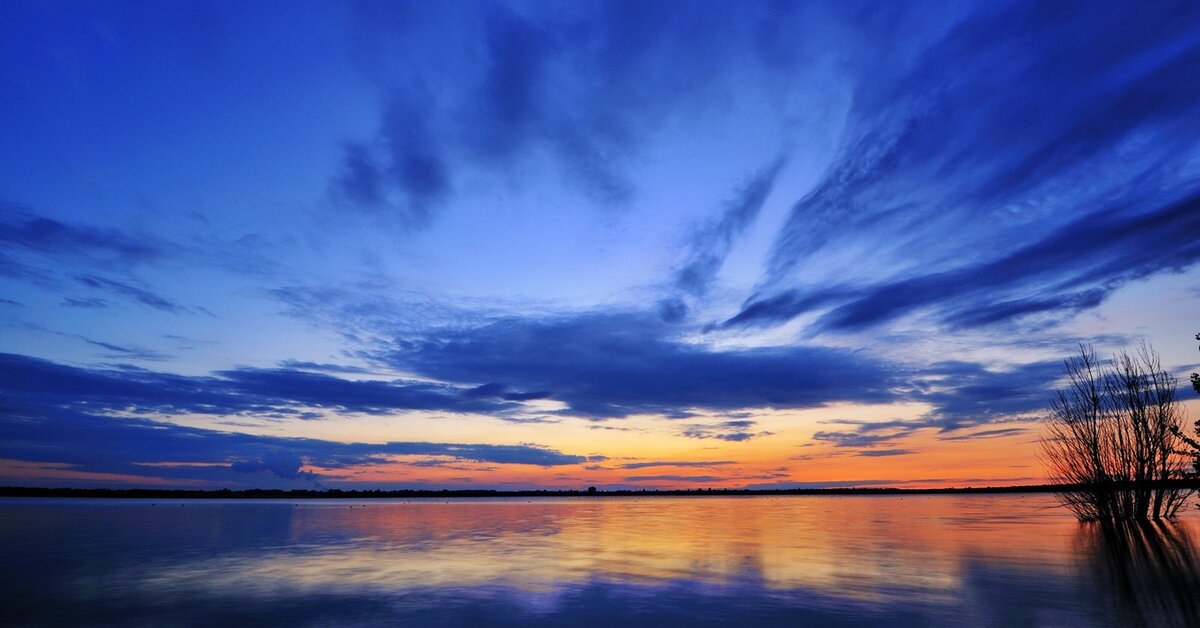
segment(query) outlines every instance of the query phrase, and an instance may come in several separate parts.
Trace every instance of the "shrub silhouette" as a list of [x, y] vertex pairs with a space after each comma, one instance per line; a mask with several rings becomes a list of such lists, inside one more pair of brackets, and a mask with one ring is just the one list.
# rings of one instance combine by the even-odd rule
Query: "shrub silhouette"
[[1046, 434], [1041, 443], [1041, 457], [1055, 480], [1071, 487], [1059, 493], [1061, 501], [1082, 520], [1140, 520], [1173, 517], [1192, 490], [1181, 487], [1177, 481], [1188, 476], [1188, 456], [1184, 449], [1187, 439], [1181, 431], [1183, 415], [1176, 398], [1177, 380], [1162, 368], [1158, 355], [1145, 344], [1136, 353], [1120, 352], [1106, 365], [1102, 365], [1091, 347], [1081, 345], [1078, 356], [1065, 362], [1066, 387], [1057, 391], [1051, 401]]

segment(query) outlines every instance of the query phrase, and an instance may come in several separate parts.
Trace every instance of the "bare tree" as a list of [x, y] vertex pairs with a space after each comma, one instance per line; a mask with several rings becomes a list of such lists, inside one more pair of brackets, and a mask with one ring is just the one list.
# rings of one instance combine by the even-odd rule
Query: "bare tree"
[[[1193, 388], [1195, 392], [1200, 393], [1200, 374], [1196, 373], [1191, 373], [1191, 381]], [[1200, 341], [1200, 332], [1195, 337], [1197, 341]]]
[[1187, 439], [1182, 432], [1183, 415], [1176, 398], [1177, 380], [1163, 369], [1158, 355], [1145, 344], [1134, 354], [1122, 350], [1106, 365], [1101, 364], [1092, 348], [1081, 345], [1079, 355], [1065, 363], [1066, 386], [1052, 397], [1046, 435], [1041, 444], [1041, 456], [1055, 481], [1071, 486], [1059, 494], [1062, 502], [1082, 520], [1143, 520], [1174, 516], [1191, 491], [1175, 482], [1187, 476], [1188, 456], [1184, 449]]
[[[1200, 441], [1185, 434], [1181, 430], [1177, 429], [1175, 434], [1190, 447], [1189, 453], [1192, 458], [1193, 472], [1191, 475], [1193, 478], [1200, 477]], [[1191, 383], [1196, 393], [1200, 394], [1200, 374], [1191, 373]], [[1195, 433], [1200, 436], [1200, 420], [1197, 420], [1194, 424]], [[1200, 340], [1200, 334], [1196, 334], [1196, 340]]]

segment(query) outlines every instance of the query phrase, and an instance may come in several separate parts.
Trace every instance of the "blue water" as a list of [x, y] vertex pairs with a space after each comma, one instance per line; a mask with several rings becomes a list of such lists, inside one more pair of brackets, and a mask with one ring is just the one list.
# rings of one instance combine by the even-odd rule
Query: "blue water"
[[436, 501], [185, 501], [0, 499], [0, 578], [4, 592], [0, 624], [11, 626], [403, 625], [408, 626], [1130, 626], [1200, 625], [1200, 569], [1194, 540], [1200, 521], [1192, 507], [1175, 524], [1114, 531], [1077, 523], [1047, 495], [964, 496], [605, 498]]

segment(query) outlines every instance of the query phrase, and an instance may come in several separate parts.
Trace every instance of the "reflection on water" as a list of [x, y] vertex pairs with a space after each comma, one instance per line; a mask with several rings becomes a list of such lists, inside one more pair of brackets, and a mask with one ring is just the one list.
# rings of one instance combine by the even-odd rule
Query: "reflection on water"
[[1200, 627], [1200, 565], [1196, 548], [1187, 528], [1155, 522], [1124, 524], [1090, 524], [1081, 526], [1079, 543], [1085, 550], [1084, 573], [1109, 594], [1104, 598], [1111, 606], [1110, 612], [1124, 625], [1136, 626], [1188, 625]]
[[306, 625], [613, 625], [861, 625], [1200, 625], [1196, 596], [1200, 589], [1192, 530], [1199, 521], [1191, 511], [1177, 524], [1120, 529], [1081, 526], [1049, 496], [922, 496], [482, 500], [449, 502], [164, 502], [64, 500], [0, 500], [0, 571], [7, 598], [5, 625], [192, 625], [276, 623]]

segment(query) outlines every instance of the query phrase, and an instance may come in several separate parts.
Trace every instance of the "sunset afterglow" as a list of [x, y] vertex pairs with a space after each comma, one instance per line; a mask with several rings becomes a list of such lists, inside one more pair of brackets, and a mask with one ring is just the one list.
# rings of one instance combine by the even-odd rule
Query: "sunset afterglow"
[[1200, 408], [1185, 379], [1200, 363], [1194, 336], [1200, 327], [1200, 4], [1114, 3], [1103, 10], [1060, 2], [677, 2], [5, 3], [0, 21], [0, 153], [0, 485], [25, 487], [425, 489], [648, 489], [1002, 486], [1051, 482], [1037, 454], [1042, 420], [1065, 359], [1087, 342], [1103, 355], [1147, 341], [1180, 382], [1189, 429]]

